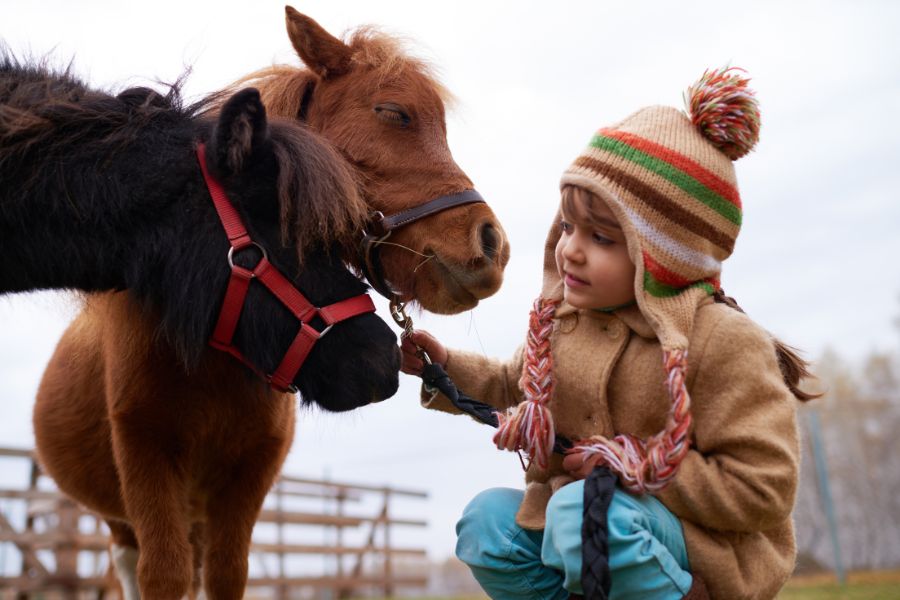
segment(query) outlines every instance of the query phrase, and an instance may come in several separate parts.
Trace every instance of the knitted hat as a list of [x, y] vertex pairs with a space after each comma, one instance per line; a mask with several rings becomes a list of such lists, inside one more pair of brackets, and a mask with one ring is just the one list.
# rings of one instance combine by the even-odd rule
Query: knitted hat
[[[588, 146], [562, 175], [561, 186], [574, 185], [589, 191], [603, 199], [617, 218], [625, 234], [629, 255], [636, 267], [635, 293], [638, 306], [662, 345], [669, 393], [673, 402], [666, 429], [645, 441], [623, 433], [612, 440], [598, 438], [581, 444], [578, 450], [601, 453], [626, 487], [639, 492], [658, 490], [673, 476], [687, 449], [690, 423], [689, 398], [684, 382], [689, 337], [699, 302], [718, 289], [722, 261], [731, 254], [741, 225], [741, 205], [732, 161], [748, 153], [758, 140], [759, 114], [756, 98], [738, 68], [707, 71], [685, 94], [689, 115], [670, 107], [655, 106], [642, 109], [613, 126], [598, 130]], [[545, 278], [544, 295], [535, 306], [535, 313], [547, 310], [547, 304], [558, 301]], [[545, 453], [540, 442], [519, 444], [535, 457]], [[523, 384], [530, 381], [526, 371], [534, 366], [525, 365]], [[536, 428], [530, 424], [519, 428], [530, 431]], [[543, 411], [541, 421], [545, 421], [550, 411]]]

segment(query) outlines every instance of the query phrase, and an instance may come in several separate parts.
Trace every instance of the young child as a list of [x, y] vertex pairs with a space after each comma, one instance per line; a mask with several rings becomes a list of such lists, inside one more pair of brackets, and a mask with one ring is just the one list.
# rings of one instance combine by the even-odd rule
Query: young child
[[[794, 569], [795, 544], [790, 516], [797, 486], [799, 455], [795, 400], [810, 398], [795, 386], [806, 373], [805, 364], [751, 320], [718, 288], [722, 261], [732, 253], [741, 222], [741, 205], [732, 161], [751, 151], [758, 137], [758, 111], [753, 93], [735, 68], [709, 72], [688, 91], [689, 115], [670, 107], [648, 107], [595, 134], [589, 146], [562, 175], [560, 208], [546, 241], [542, 292], [532, 313], [526, 343], [508, 363], [445, 348], [426, 332], [418, 331], [403, 342], [404, 372], [418, 374], [423, 364], [415, 353], [417, 344], [445, 369], [465, 393], [498, 408], [501, 424], [494, 439], [500, 448], [525, 451], [530, 457], [524, 492], [500, 488], [483, 491], [467, 506], [458, 525], [457, 554], [494, 599], [555, 599], [581, 593], [583, 480], [596, 464], [607, 464], [619, 478], [607, 516], [612, 598], [670, 599], [711, 597], [731, 600], [773, 598]], [[423, 389], [424, 407], [459, 413], [443, 395]], [[556, 433], [577, 443], [566, 457], [551, 453]]]

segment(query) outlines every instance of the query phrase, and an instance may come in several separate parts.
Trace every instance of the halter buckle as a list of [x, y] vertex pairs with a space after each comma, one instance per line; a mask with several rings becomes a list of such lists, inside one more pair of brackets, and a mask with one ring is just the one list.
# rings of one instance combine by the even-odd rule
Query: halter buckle
[[369, 214], [366, 226], [366, 235], [381, 240], [391, 233], [385, 228], [384, 223], [385, 215], [380, 211], [374, 211]]

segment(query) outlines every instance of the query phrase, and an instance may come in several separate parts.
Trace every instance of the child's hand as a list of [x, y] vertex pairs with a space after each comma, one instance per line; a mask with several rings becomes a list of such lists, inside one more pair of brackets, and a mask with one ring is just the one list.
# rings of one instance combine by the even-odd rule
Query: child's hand
[[401, 344], [402, 357], [401, 370], [405, 373], [413, 375], [420, 375], [425, 364], [416, 354], [418, 345], [429, 355], [431, 361], [445, 367], [448, 359], [448, 354], [446, 348], [428, 332], [421, 330], [416, 330], [408, 337], [402, 339]]
[[563, 460], [562, 466], [575, 480], [585, 479], [601, 461], [602, 457], [597, 453], [589, 454], [577, 450], [567, 454]]

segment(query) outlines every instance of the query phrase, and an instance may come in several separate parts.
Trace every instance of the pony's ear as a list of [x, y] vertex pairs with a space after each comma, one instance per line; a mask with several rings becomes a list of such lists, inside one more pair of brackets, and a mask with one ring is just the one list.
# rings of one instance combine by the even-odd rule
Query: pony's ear
[[252, 156], [253, 152], [267, 137], [267, 121], [265, 108], [261, 101], [259, 90], [253, 88], [247, 88], [236, 93], [226, 101], [222, 108], [212, 140], [211, 157], [218, 171], [225, 175], [239, 173]]
[[330, 34], [315, 21], [307, 16], [300, 13], [290, 6], [285, 6], [286, 22], [288, 34], [293, 46], [304, 63], [322, 78], [335, 77], [347, 72], [350, 68], [352, 52], [349, 46]]

